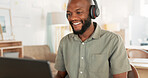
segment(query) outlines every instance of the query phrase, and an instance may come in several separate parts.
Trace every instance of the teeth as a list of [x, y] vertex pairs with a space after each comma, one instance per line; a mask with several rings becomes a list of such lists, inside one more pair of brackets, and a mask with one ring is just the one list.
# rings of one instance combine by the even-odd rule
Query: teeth
[[78, 23], [74, 23], [72, 24], [77, 25], [81, 23], [79, 22]]

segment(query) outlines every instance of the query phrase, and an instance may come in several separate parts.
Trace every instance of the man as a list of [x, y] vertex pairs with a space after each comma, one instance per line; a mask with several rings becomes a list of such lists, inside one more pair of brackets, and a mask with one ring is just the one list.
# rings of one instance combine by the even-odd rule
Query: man
[[103, 30], [95, 23], [94, 23], [91, 21], [90, 12], [89, 12], [91, 4], [91, 0], [69, 0], [68, 6], [67, 9], [67, 18], [69, 22], [72, 27], [73, 31], [73, 33], [69, 34], [62, 39], [60, 43], [56, 60], [55, 67], [58, 71], [58, 72], [55, 78], [127, 78], [127, 71], [131, 70], [130, 66], [126, 53], [126, 52], [122, 39], [117, 35], [111, 32]]

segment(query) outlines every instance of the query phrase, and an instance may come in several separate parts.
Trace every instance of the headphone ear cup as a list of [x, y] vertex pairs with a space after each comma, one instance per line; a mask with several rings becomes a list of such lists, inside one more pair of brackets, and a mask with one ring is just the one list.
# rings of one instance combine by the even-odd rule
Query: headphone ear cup
[[93, 20], [94, 19], [96, 18], [95, 13], [95, 5], [91, 5], [90, 8], [90, 16]]
[[100, 14], [100, 12], [99, 8], [96, 8], [95, 12], [95, 16], [98, 17]]

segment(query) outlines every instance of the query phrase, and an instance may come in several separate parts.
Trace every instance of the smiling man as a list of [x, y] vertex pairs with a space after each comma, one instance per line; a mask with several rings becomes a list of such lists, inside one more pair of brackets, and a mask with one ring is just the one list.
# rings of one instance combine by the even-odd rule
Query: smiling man
[[[69, 0], [67, 10], [67, 18], [73, 30], [73, 33], [69, 34], [62, 38], [62, 39], [59, 46], [58, 53], [56, 59], [55, 67], [58, 71], [56, 77], [54, 78], [127, 78], [127, 72], [131, 69], [123, 42], [120, 36], [111, 32], [104, 30], [101, 29], [97, 24], [97, 23], [91, 21], [92, 18], [96, 17], [95, 14], [97, 15], [93, 10], [91, 4], [91, 0]], [[90, 12], [92, 9], [92, 13]], [[96, 6], [95, 9], [97, 8]]]

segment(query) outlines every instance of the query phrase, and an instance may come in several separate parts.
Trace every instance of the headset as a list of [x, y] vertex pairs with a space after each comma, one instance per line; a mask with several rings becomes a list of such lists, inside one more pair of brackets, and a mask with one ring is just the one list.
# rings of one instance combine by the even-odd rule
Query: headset
[[93, 20], [94, 19], [100, 15], [100, 11], [98, 7], [97, 2], [96, 0], [93, 0], [95, 5], [91, 5], [89, 10], [90, 14], [90, 16]]

